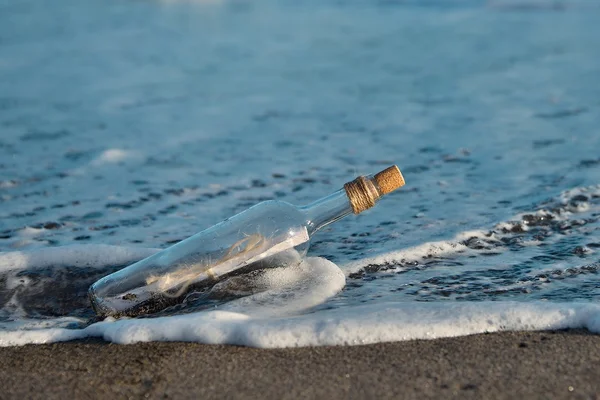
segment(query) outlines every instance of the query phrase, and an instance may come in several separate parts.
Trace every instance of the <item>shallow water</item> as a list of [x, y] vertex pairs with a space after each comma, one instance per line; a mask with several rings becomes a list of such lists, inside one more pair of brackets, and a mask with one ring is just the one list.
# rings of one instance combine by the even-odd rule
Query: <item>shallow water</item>
[[[484, 330], [554, 328], [582, 324], [592, 329], [598, 317], [600, 225], [600, 122], [597, 80], [600, 75], [599, 26], [600, 7], [586, 1], [482, 2], [473, 1], [379, 2], [109, 1], [86, 3], [66, 0], [48, 5], [25, 1], [0, 1], [0, 252], [0, 319], [7, 334], [0, 342], [10, 344], [32, 341], [22, 327], [36, 328], [37, 341], [72, 338], [41, 333], [40, 327], [81, 327], [93, 316], [84, 292], [95, 279], [180, 240], [262, 200], [275, 198], [301, 205], [328, 194], [358, 174], [372, 173], [397, 162], [408, 184], [363, 215], [338, 222], [316, 236], [309, 254], [331, 260], [345, 273], [345, 284], [336, 277], [336, 265], [317, 259], [284, 278], [266, 279], [262, 293], [218, 306], [252, 321], [235, 328], [250, 331], [257, 315], [272, 318], [261, 328], [277, 339], [259, 343], [239, 332], [220, 341], [265, 346], [347, 343], [471, 333]], [[147, 336], [126, 335], [117, 340], [161, 340], [165, 334], [142, 324]], [[212, 318], [206, 311], [189, 316], [165, 317], [194, 324]], [[181, 340], [209, 340], [182, 329], [167, 336]], [[407, 310], [420, 309], [426, 329]], [[354, 324], [370, 326], [370, 332], [339, 327]], [[456, 314], [453, 321], [438, 317], [450, 310]], [[552, 320], [552, 312], [577, 318]], [[213, 327], [217, 331], [232, 322], [227, 318]], [[383, 319], [362, 320], [366, 311]], [[319, 339], [318, 330], [333, 332]]]

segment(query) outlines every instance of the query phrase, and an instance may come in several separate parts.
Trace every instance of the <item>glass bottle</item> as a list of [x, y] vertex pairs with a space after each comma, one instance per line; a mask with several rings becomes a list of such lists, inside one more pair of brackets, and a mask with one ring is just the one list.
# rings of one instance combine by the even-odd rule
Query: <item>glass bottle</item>
[[352, 213], [357, 214], [375, 205], [380, 197], [404, 185], [404, 180], [398, 166], [392, 166], [372, 176], [362, 176], [345, 184], [343, 189], [303, 207], [298, 207], [283, 201], [275, 200], [262, 202], [228, 219], [153, 255], [99, 280], [90, 287], [89, 294], [95, 312], [100, 316], [131, 316], [156, 312], [175, 304], [181, 303], [189, 293], [200, 287], [211, 285], [224, 277], [268, 266], [278, 267], [300, 263], [308, 250], [310, 237], [321, 228]]

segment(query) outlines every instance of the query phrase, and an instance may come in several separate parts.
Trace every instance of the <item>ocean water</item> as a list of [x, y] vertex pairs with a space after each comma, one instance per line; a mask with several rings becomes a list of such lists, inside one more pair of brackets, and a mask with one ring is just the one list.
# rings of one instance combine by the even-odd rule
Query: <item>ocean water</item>
[[[600, 333], [600, 93], [599, 6], [593, 1], [342, 1], [88, 1], [62, 0], [51, 2], [0, 0], [0, 346], [53, 342], [93, 336], [119, 343], [142, 341], [179, 340], [270, 347], [365, 343], [462, 335], [503, 330], [583, 328]], [[264, 199], [278, 199], [301, 205], [329, 194], [359, 174], [374, 173], [396, 162], [408, 183], [366, 213], [334, 223], [315, 237], [307, 260], [296, 268], [261, 271], [226, 282], [215, 289], [215, 300], [193, 313], [179, 310], [148, 318], [96, 321], [85, 292], [93, 281], [208, 227]]]

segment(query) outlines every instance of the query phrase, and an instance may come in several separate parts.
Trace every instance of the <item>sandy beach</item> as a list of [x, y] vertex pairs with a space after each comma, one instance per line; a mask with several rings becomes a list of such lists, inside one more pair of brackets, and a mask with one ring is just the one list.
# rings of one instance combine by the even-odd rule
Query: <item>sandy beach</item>
[[288, 398], [355, 398], [359, 399], [388, 398], [420, 399], [425, 398], [492, 398], [496, 399], [539, 398], [600, 399], [600, 337], [581, 330], [555, 332], [509, 332], [440, 339], [341, 347], [320, 347], [268, 350], [242, 347], [188, 343], [143, 343], [132, 345], [115, 345], [96, 340], [1, 348], [0, 384], [3, 398], [226, 398], [232, 399], [253, 398], [283, 399]]

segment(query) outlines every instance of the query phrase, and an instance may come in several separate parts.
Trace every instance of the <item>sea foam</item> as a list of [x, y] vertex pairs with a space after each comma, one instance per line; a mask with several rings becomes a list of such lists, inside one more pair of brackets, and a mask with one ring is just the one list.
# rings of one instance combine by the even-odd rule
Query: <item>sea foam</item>
[[182, 341], [212, 344], [227, 344], [269, 348], [332, 345], [353, 345], [416, 339], [430, 339], [509, 330], [549, 330], [571, 328], [584, 328], [600, 334], [600, 306], [592, 304], [521, 303], [513, 302], [449, 303], [394, 303], [360, 306], [349, 309], [319, 311], [318, 313], [287, 317], [254, 317], [239, 309], [235, 312], [223, 310], [149, 319], [132, 319], [103, 321], [82, 329], [55, 328], [4, 332], [0, 333], [0, 345], [5, 346], [65, 341], [90, 337], [99, 337], [111, 342], [122, 344], [155, 341]]
[[124, 265], [137, 261], [142, 258], [147, 257], [157, 252], [157, 249], [137, 248], [97, 244], [99, 245], [72, 245], [39, 249], [26, 251], [0, 252], [0, 272], [25, 269], [35, 269], [49, 267], [58, 267], [68, 265], [79, 267], [102, 267], [108, 265]]
[[[262, 286], [266, 290], [234, 300], [215, 309], [188, 314], [138, 319], [108, 319], [80, 329], [67, 328], [76, 318], [60, 318], [40, 320], [17, 319], [0, 324], [0, 346], [24, 345], [30, 343], [47, 343], [94, 337], [121, 344], [154, 341], [183, 341], [213, 344], [228, 344], [270, 348], [330, 345], [352, 345], [415, 339], [428, 339], [509, 330], [540, 330], [574, 328], [586, 328], [593, 332], [600, 332], [600, 305], [588, 303], [511, 302], [391, 302], [326, 309], [313, 309], [342, 290], [346, 277], [336, 265], [322, 258], [309, 258], [295, 268], [278, 268], [267, 270], [255, 278], [254, 286]], [[156, 251], [151, 249], [132, 249], [90, 245], [79, 248], [72, 246], [43, 251], [33, 251], [28, 254], [4, 254], [0, 257], [2, 269], [46, 266], [51, 263], [92, 266], [101, 266], [108, 262], [124, 262]], [[429, 245], [439, 249], [439, 245]]]
[[[158, 249], [136, 248], [101, 245], [74, 245], [36, 250], [0, 253], [0, 272], [4, 273], [6, 289], [14, 292], [1, 311], [0, 346], [24, 345], [30, 343], [47, 343], [94, 337], [121, 344], [154, 341], [183, 341], [216, 344], [232, 344], [264, 348], [333, 345], [352, 345], [415, 339], [429, 339], [510, 330], [549, 330], [571, 328], [584, 328], [600, 334], [600, 305], [592, 302], [507, 301], [407, 301], [399, 296], [397, 301], [384, 300], [363, 304], [338, 298], [334, 306], [327, 302], [345, 287], [346, 278], [368, 265], [390, 265], [389, 273], [402, 273], [414, 263], [421, 264], [432, 257], [448, 259], [459, 257], [463, 260], [474, 254], [491, 251], [507, 253], [511, 251], [507, 245], [514, 237], [515, 228], [520, 238], [527, 240], [531, 224], [557, 224], [574, 220], [571, 214], [589, 210], [571, 202], [574, 193], [566, 193], [560, 197], [557, 205], [526, 215], [518, 215], [509, 221], [497, 223], [491, 230], [465, 231], [446, 241], [431, 242], [342, 265], [342, 269], [324, 258], [311, 257], [295, 267], [268, 269], [254, 275], [235, 277], [216, 286], [214, 290], [243, 296], [210, 309], [187, 314], [135, 319], [109, 319], [86, 326], [84, 319], [69, 316], [36, 318], [29, 315], [19, 301], [18, 293], [32, 283], [21, 271], [36, 271], [49, 268], [59, 271], [64, 266], [77, 270], [100, 270], [108, 266], [125, 265], [155, 253]], [[578, 271], [594, 274], [595, 268], [593, 264], [587, 269]], [[523, 287], [528, 282], [515, 282], [512, 286]], [[495, 285], [494, 290], [507, 290], [502, 286]], [[545, 237], [546, 243], [555, 236], [560, 239], [560, 235]], [[555, 273], [551, 270], [544, 273], [549, 276]], [[540, 275], [540, 282], [549, 279]]]

